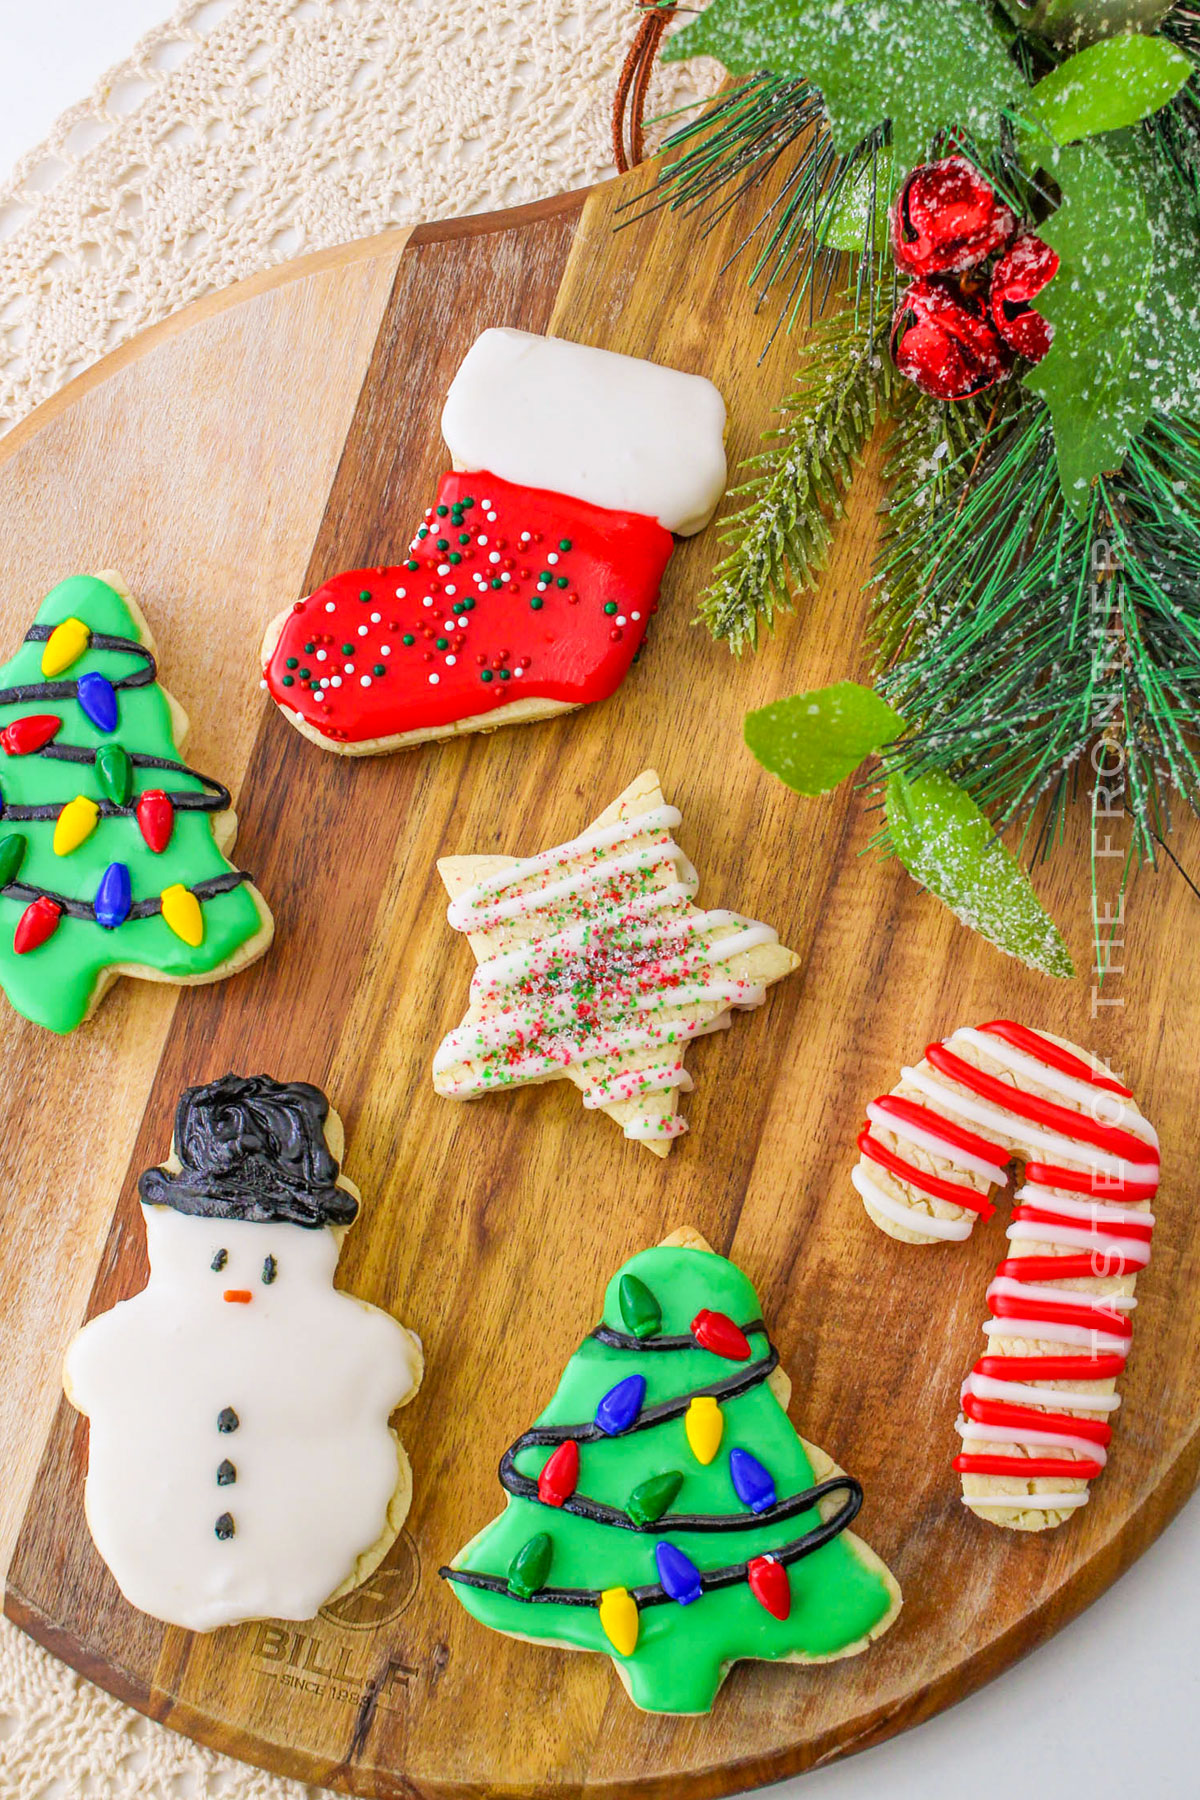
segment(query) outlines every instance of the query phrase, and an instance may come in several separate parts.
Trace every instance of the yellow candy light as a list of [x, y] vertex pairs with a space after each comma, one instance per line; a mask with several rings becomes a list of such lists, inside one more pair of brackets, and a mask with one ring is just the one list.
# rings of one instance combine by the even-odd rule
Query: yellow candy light
[[55, 855], [65, 856], [74, 850], [88, 838], [96, 827], [99, 811], [97, 802], [84, 796], [78, 796], [62, 807], [55, 825], [52, 844]]
[[599, 1603], [600, 1622], [609, 1640], [619, 1655], [631, 1656], [636, 1649], [639, 1633], [639, 1611], [636, 1603], [626, 1587], [618, 1586], [602, 1591]]
[[89, 647], [91, 640], [90, 629], [80, 620], [71, 616], [55, 627], [44, 646], [41, 661], [42, 676], [49, 679], [63, 672], [81, 657]]
[[697, 1396], [691, 1401], [685, 1416], [685, 1428], [689, 1445], [696, 1459], [703, 1465], [710, 1465], [719, 1450], [723, 1434], [723, 1416], [718, 1402], [711, 1396]]
[[175, 883], [163, 890], [161, 895], [162, 915], [169, 928], [184, 942], [192, 947], [198, 947], [203, 942], [204, 926], [201, 904], [194, 893], [181, 884]]

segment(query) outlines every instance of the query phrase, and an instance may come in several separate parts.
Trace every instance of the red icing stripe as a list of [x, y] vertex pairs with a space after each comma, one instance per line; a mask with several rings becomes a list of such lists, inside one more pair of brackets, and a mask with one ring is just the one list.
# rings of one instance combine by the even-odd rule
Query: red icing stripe
[[620, 685], [643, 639], [674, 539], [654, 518], [609, 510], [558, 494], [509, 483], [487, 472], [447, 472], [441, 479], [435, 504], [401, 564], [340, 573], [292, 609], [264, 672], [270, 694], [328, 739], [352, 743], [449, 725], [526, 697], [582, 704], [605, 699]]
[[[999, 1321], [1010, 1320], [1035, 1324], [1039, 1322], [1069, 1324], [1127, 1339], [1133, 1335], [1130, 1321], [1115, 1313], [1106, 1311], [1098, 1306], [1081, 1306], [1051, 1301], [1037, 1303], [1005, 1295], [989, 1296], [988, 1302], [993, 1318]], [[1013, 1331], [1013, 1336], [1036, 1336], [1036, 1332]]]
[[874, 1105], [902, 1120], [927, 1131], [943, 1141], [993, 1164], [1002, 1172], [1012, 1159], [1012, 1153], [947, 1120], [940, 1114], [927, 1107], [898, 1096], [887, 1094], [876, 1098]]
[[[958, 1473], [1001, 1476], [1014, 1475], [1031, 1478], [1060, 1476], [1089, 1481], [1101, 1473], [1103, 1465], [1090, 1459], [1012, 1456], [964, 1453], [954, 1458], [953, 1467]], [[1013, 1496], [1013, 1505], [1037, 1506], [1036, 1496]]]
[[1139, 1261], [1130, 1261], [1115, 1252], [1098, 1248], [1075, 1255], [1015, 1256], [1001, 1262], [996, 1271], [997, 1276], [1033, 1282], [1081, 1279], [1099, 1279], [1140, 1273], [1146, 1265]]
[[1127, 1360], [1123, 1354], [1109, 1353], [1091, 1357], [1084, 1355], [1053, 1355], [1022, 1357], [1018, 1356], [985, 1355], [976, 1362], [971, 1372], [989, 1378], [1019, 1382], [1045, 1380], [1091, 1381], [1113, 1379], [1121, 1375]]
[[1067, 1075], [1112, 1092], [1126, 1099], [1133, 1099], [1132, 1092], [1113, 1078], [1095, 1071], [1092, 1066], [1047, 1038], [1011, 1020], [996, 1020], [980, 1025], [978, 1029], [1003, 1039], [1013, 1047]]
[[1158, 1182], [1137, 1182], [1090, 1172], [1063, 1169], [1057, 1166], [1030, 1161], [1026, 1164], [1025, 1173], [1027, 1181], [1040, 1185], [1111, 1201], [1135, 1202], [1153, 1199], [1157, 1191]]
[[1093, 1233], [1101, 1237], [1132, 1240], [1150, 1244], [1154, 1228], [1150, 1225], [1096, 1221], [1055, 1213], [1050, 1206], [1040, 1207], [1024, 1203], [1013, 1208], [1012, 1220], [1064, 1226]]
[[1158, 1152], [1152, 1145], [1121, 1129], [1103, 1124], [1089, 1117], [1027, 1093], [985, 1073], [953, 1053], [940, 1042], [926, 1046], [925, 1057], [934, 1068], [986, 1099], [1022, 1117], [1043, 1125], [1068, 1137], [1092, 1144], [1126, 1160], [1144, 1163], [1158, 1160]]
[[1112, 1427], [1102, 1420], [1087, 1419], [1066, 1413], [1040, 1412], [1034, 1408], [1001, 1401], [987, 1400], [969, 1393], [962, 1397], [962, 1411], [969, 1418], [986, 1425], [1045, 1431], [1063, 1431], [1106, 1447], [1112, 1442]]
[[991, 1217], [995, 1209], [986, 1198], [970, 1189], [920, 1170], [902, 1160], [884, 1147], [864, 1128], [856, 1140], [862, 1156], [886, 1169], [899, 1179], [911, 1184], [926, 1193], [977, 1213], [983, 1218]]

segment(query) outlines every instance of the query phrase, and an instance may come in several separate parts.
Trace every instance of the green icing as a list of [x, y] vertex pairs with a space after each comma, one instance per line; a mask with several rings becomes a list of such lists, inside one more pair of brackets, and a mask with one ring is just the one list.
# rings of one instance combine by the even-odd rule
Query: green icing
[[[799, 1438], [765, 1381], [722, 1407], [726, 1430], [716, 1459], [705, 1468], [691, 1454], [682, 1417], [581, 1447], [578, 1493], [623, 1509], [639, 1485], [664, 1472], [682, 1470], [685, 1477], [670, 1511], [691, 1514], [747, 1513], [748, 1529], [707, 1533], [670, 1531], [670, 1514], [654, 1529], [637, 1534], [509, 1495], [505, 1510], [461, 1552], [453, 1567], [506, 1576], [514, 1557], [535, 1533], [548, 1531], [554, 1548], [546, 1580], [551, 1587], [632, 1588], [657, 1582], [654, 1542], [667, 1537], [702, 1571], [720, 1568], [794, 1541], [819, 1521], [815, 1510], [765, 1527], [740, 1505], [729, 1477], [729, 1450], [740, 1444], [770, 1470], [781, 1498], [814, 1485], [814, 1473]], [[457, 1597], [472, 1615], [493, 1628], [608, 1654], [625, 1669], [636, 1705], [657, 1713], [708, 1712], [729, 1664], [743, 1658], [774, 1660], [796, 1654], [815, 1657], [832, 1655], [864, 1637], [890, 1610], [893, 1595], [877, 1571], [866, 1566], [845, 1537], [837, 1538], [789, 1568], [793, 1607], [786, 1622], [771, 1617], [743, 1583], [706, 1594], [686, 1608], [670, 1603], [641, 1608], [638, 1645], [630, 1658], [616, 1657], [595, 1608], [524, 1602], [514, 1596], [452, 1584]], [[535, 1423], [539, 1426], [591, 1421], [600, 1398], [621, 1378], [634, 1372], [646, 1377], [646, 1406], [722, 1381], [740, 1366], [698, 1347], [658, 1352], [609, 1347], [589, 1337], [571, 1359], [553, 1399]], [[706, 1251], [657, 1247], [632, 1258], [607, 1287], [603, 1323], [625, 1332], [620, 1296], [621, 1276], [634, 1275], [650, 1289], [662, 1308], [664, 1336], [685, 1335], [701, 1307], [721, 1311], [743, 1326], [761, 1314], [753, 1286], [732, 1263]], [[515, 1458], [520, 1473], [536, 1477], [551, 1451], [529, 1446]], [[766, 1350], [761, 1331], [751, 1338], [756, 1359]]]
[[[203, 901], [204, 939], [197, 949], [184, 944], [159, 915], [128, 921], [114, 931], [67, 915], [47, 942], [22, 956], [13, 951], [13, 932], [28, 902], [0, 894], [0, 982], [15, 1010], [37, 1023], [64, 1034], [82, 1022], [101, 971], [117, 963], [138, 963], [175, 979], [210, 973], [260, 931], [263, 920], [245, 885]], [[102, 819], [85, 843], [61, 858], [52, 852], [54, 821], [21, 823], [28, 842], [17, 880], [90, 903], [106, 866], [118, 861], [130, 869], [134, 902], [155, 897], [174, 882], [189, 886], [232, 869], [213, 841], [212, 813], [182, 812], [176, 815], [171, 842], [162, 854], [151, 853], [134, 818]], [[180, 759], [172, 733], [169, 706], [159, 685], [118, 690], [119, 723], [112, 735], [97, 731], [74, 699], [32, 698], [0, 707], [0, 728], [31, 713], [58, 713], [64, 723], [54, 743], [92, 747], [119, 743], [126, 751]], [[35, 805], [69, 801], [79, 794], [98, 800], [106, 796], [94, 765], [68, 763], [36, 755], [10, 756], [0, 752], [0, 792], [6, 805]], [[118, 592], [92, 576], [74, 576], [55, 587], [43, 601], [35, 622], [51, 627], [75, 616], [96, 633], [140, 640], [139, 628]], [[73, 680], [93, 669], [116, 682], [141, 666], [129, 653], [91, 648], [56, 680]], [[42, 642], [25, 642], [0, 672], [0, 688], [41, 684]], [[198, 777], [153, 769], [134, 770], [133, 798], [149, 788], [205, 791]]]

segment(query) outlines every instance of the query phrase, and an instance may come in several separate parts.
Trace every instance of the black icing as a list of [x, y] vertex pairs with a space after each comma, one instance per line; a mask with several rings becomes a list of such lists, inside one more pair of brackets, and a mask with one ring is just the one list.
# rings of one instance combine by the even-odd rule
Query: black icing
[[184, 1091], [176, 1113], [174, 1151], [182, 1166], [177, 1173], [158, 1166], [144, 1172], [138, 1186], [146, 1204], [169, 1206], [186, 1214], [250, 1222], [290, 1222], [309, 1229], [353, 1223], [358, 1205], [352, 1194], [336, 1185], [339, 1167], [326, 1146], [323, 1131], [330, 1107], [322, 1091], [308, 1083], [281, 1084], [266, 1076], [240, 1077], [231, 1074], [216, 1081]]
[[215, 1525], [215, 1534], [220, 1541], [227, 1541], [235, 1535], [236, 1528], [233, 1516], [226, 1511], [217, 1518]]
[[230, 1406], [222, 1409], [218, 1416], [217, 1425], [218, 1431], [224, 1434], [232, 1433], [239, 1428], [240, 1421], [236, 1412]]
[[237, 1479], [237, 1473], [235, 1465], [229, 1459], [224, 1459], [219, 1465], [217, 1471], [217, 1482], [219, 1486], [233, 1485]]

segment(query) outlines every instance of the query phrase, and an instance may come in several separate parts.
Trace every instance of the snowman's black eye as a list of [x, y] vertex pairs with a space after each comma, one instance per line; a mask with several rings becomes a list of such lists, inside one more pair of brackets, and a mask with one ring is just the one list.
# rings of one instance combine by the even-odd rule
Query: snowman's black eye
[[213, 1272], [221, 1272], [225, 1267], [228, 1261], [228, 1253], [226, 1249], [222, 1248], [217, 1251], [214, 1256], [211, 1263], [211, 1268]]
[[261, 1278], [264, 1284], [269, 1285], [276, 1280], [278, 1269], [277, 1262], [273, 1255], [268, 1255], [264, 1261]]

